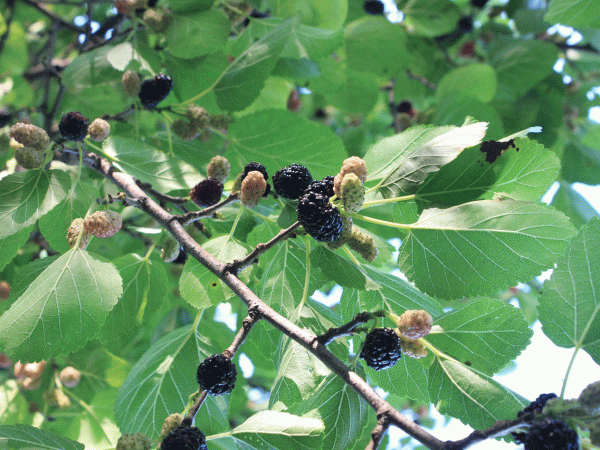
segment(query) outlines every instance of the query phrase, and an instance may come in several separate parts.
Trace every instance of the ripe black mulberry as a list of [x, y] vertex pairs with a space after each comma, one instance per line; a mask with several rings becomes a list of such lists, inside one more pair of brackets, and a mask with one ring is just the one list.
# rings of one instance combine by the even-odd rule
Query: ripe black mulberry
[[363, 348], [361, 352], [360, 357], [365, 360], [366, 364], [370, 367], [377, 370], [387, 369], [393, 367], [400, 358], [402, 354], [401, 349], [401, 344], [398, 336], [394, 330], [386, 327], [387, 328], [376, 328], [367, 334]]
[[298, 199], [307, 188], [313, 179], [308, 169], [300, 164], [292, 164], [277, 171], [273, 177], [273, 186], [277, 194], [282, 197], [290, 199]]
[[222, 354], [216, 354], [207, 358], [198, 366], [197, 373], [197, 381], [201, 388], [212, 395], [221, 395], [231, 393], [235, 384], [237, 373], [236, 367], [231, 360]]
[[335, 206], [331, 205], [327, 196], [313, 192], [309, 192], [300, 198], [297, 207], [297, 212], [298, 220], [308, 234], [318, 241], [323, 242], [330, 242], [340, 237], [343, 227], [343, 221], [338, 209]]

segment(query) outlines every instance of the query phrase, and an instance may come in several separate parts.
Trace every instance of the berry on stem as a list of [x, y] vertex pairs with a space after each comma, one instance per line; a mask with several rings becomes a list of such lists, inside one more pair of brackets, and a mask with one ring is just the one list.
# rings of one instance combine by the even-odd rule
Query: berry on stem
[[229, 358], [222, 354], [215, 354], [205, 359], [198, 367], [197, 372], [197, 381], [201, 389], [205, 390], [212, 395], [222, 395], [230, 393], [234, 389], [237, 373], [236, 367]]
[[415, 340], [410, 339], [400, 336], [399, 338], [402, 352], [404, 355], [415, 359], [419, 359], [427, 356], [427, 349], [423, 341], [419, 339]]
[[90, 134], [90, 138], [95, 141], [100, 142], [107, 138], [110, 133], [110, 124], [106, 121], [100, 118], [96, 118], [91, 123], [88, 128], [88, 133]]
[[364, 10], [367, 14], [376, 15], [383, 15], [384, 11], [384, 4], [382, 1], [378, 0], [366, 0], [363, 5]]
[[305, 193], [312, 192], [318, 193], [324, 195], [328, 197], [333, 197], [334, 193], [334, 176], [328, 176], [318, 181], [312, 181], [309, 185], [305, 191]]
[[268, 186], [262, 173], [258, 171], [250, 171], [243, 179], [241, 183], [240, 194], [240, 200], [243, 206], [250, 208], [257, 206], [261, 198], [265, 193]]
[[102, 238], [113, 236], [118, 231], [119, 231], [122, 225], [122, 217], [116, 212], [108, 210], [104, 211], [97, 211], [85, 218], [83, 224], [86, 231], [91, 234], [97, 237]]
[[175, 135], [179, 137], [184, 140], [192, 140], [196, 138], [199, 134], [199, 130], [194, 124], [187, 120], [183, 119], [176, 119], [171, 125], [171, 129]]
[[158, 103], [165, 99], [169, 94], [173, 85], [173, 81], [171, 77], [161, 73], [150, 79], [144, 80], [141, 84], [140, 90], [138, 95], [142, 104], [145, 109], [152, 109], [156, 107]]
[[600, 381], [596, 381], [596, 382], [589, 384], [581, 393], [578, 399], [579, 403], [589, 412], [593, 414], [600, 412]]
[[364, 202], [365, 192], [364, 187], [357, 175], [353, 173], [345, 174], [339, 189], [342, 197], [344, 208], [347, 212], [351, 213], [360, 211]]
[[81, 378], [81, 374], [78, 370], [71, 366], [68, 366], [61, 370], [59, 376], [60, 380], [64, 386], [68, 388], [72, 388], [76, 387], [79, 383]]
[[201, 130], [206, 128], [209, 124], [210, 120], [210, 115], [207, 110], [199, 106], [194, 104], [189, 104], [186, 110], [186, 116], [191, 123], [196, 127]]
[[89, 120], [77, 111], [72, 111], [65, 114], [61, 119], [58, 126], [60, 134], [66, 139], [72, 141], [80, 141], [84, 139], [88, 132]]
[[299, 164], [294, 163], [277, 171], [273, 177], [273, 186], [277, 194], [282, 197], [290, 199], [298, 199], [307, 188], [312, 181], [312, 176], [307, 168]]
[[169, 433], [163, 440], [160, 445], [161, 450], [207, 450], [205, 435], [196, 427], [180, 426]]
[[211, 206], [219, 202], [223, 191], [223, 187], [222, 183], [215, 179], [209, 178], [202, 181], [192, 188], [189, 194], [193, 202], [203, 208]]
[[541, 422], [534, 423], [528, 431], [524, 440], [524, 450], [579, 450], [578, 434], [564, 422], [560, 420], [545, 419]]
[[367, 234], [361, 232], [357, 230], [353, 230], [350, 236], [347, 241], [348, 246], [353, 250], [363, 257], [367, 261], [371, 262], [375, 260], [378, 254], [378, 248], [375, 242], [371, 236]]
[[48, 135], [45, 130], [32, 124], [21, 123], [17, 123], [10, 127], [9, 135], [19, 143], [26, 147], [30, 147], [39, 151], [44, 150], [48, 147], [50, 140]]
[[297, 211], [298, 220], [308, 234], [318, 241], [323, 242], [330, 242], [339, 238], [343, 229], [343, 222], [339, 210], [329, 202], [328, 197], [314, 192], [309, 192], [300, 198], [296, 209]]
[[37, 169], [43, 166], [46, 160], [46, 155], [45, 151], [41, 151], [35, 148], [22, 146], [20, 145], [14, 149], [14, 157], [17, 163], [26, 169]]
[[525, 414], [531, 412], [541, 412], [549, 399], [557, 398], [557, 395], [553, 393], [549, 393], [547, 394], [541, 394], [532, 402], [525, 408], [521, 411], [518, 412], [517, 416], [520, 417]]
[[127, 95], [131, 97], [135, 97], [139, 94], [141, 86], [142, 81], [137, 73], [131, 70], [127, 70], [122, 77], [122, 85], [124, 90]]
[[400, 341], [398, 336], [392, 328], [376, 328], [367, 334], [363, 348], [359, 356], [365, 360], [366, 364], [377, 371], [393, 367], [402, 355]]
[[135, 433], [133, 434], [122, 434], [117, 443], [116, 450], [150, 450], [151, 446], [151, 440], [145, 435], [141, 433]]
[[330, 249], [335, 250], [341, 247], [348, 242], [352, 234], [352, 230], [353, 224], [352, 217], [344, 214], [340, 214], [342, 219], [343, 227], [339, 237], [331, 242], [327, 242], [326, 244]]
[[80, 218], [75, 218], [71, 223], [67, 231], [67, 241], [70, 248], [74, 247], [78, 238], [81, 233], [82, 235], [79, 244], [79, 249], [85, 249], [88, 244], [90, 239], [90, 235], [84, 227], [84, 219]]
[[162, 427], [161, 432], [162, 435], [167, 435], [180, 426], [183, 420], [183, 415], [179, 413], [175, 413], [168, 416], [165, 420]]
[[424, 310], [406, 310], [400, 317], [398, 323], [398, 328], [401, 334], [406, 338], [415, 340], [426, 336], [430, 331], [433, 324], [433, 320], [430, 314]]
[[228, 160], [223, 156], [217, 155], [212, 158], [207, 168], [207, 176], [214, 179], [218, 180], [220, 183], [224, 184], [229, 174], [230, 170], [230, 164]]

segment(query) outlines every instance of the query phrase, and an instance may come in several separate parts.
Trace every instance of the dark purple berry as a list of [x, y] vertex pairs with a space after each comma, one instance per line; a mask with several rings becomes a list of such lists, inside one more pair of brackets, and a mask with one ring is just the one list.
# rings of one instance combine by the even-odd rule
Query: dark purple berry
[[298, 220], [308, 234], [318, 241], [323, 242], [330, 242], [339, 238], [343, 229], [343, 221], [338, 209], [330, 203], [328, 196], [313, 192], [309, 192], [300, 197], [296, 210]]
[[384, 11], [384, 5], [382, 1], [378, 0], [366, 0], [363, 6], [366, 13], [373, 15], [383, 15]]
[[401, 346], [399, 337], [393, 329], [387, 328], [376, 328], [367, 334], [363, 348], [361, 352], [360, 357], [365, 360], [366, 364], [370, 367], [376, 370], [388, 369], [394, 366], [401, 357]]
[[529, 412], [533, 412], [536, 411], [541, 412], [549, 399], [557, 398], [557, 395], [553, 393], [549, 393], [547, 394], [542, 394], [537, 397], [533, 402], [517, 414], [518, 418]]
[[473, 27], [473, 21], [471, 17], [469, 16], [464, 16], [459, 19], [459, 20], [457, 25], [458, 29], [464, 33], [468, 33], [472, 31]]
[[402, 100], [396, 107], [396, 111], [399, 113], [406, 113], [410, 114], [413, 108], [413, 106], [411, 102], [407, 100]]
[[173, 85], [173, 81], [171, 77], [161, 73], [151, 79], [144, 80], [141, 85], [139, 95], [140, 100], [145, 109], [150, 109], [155, 108], [159, 102], [165, 99], [171, 91]]
[[328, 197], [333, 197], [334, 193], [334, 176], [328, 176], [318, 181], [312, 181], [306, 189], [305, 193], [313, 192], [318, 193], [324, 195]]
[[205, 436], [197, 427], [188, 427], [182, 425], [169, 433], [160, 444], [161, 450], [207, 450], [207, 446]]
[[306, 167], [298, 164], [293, 164], [277, 171], [273, 177], [273, 186], [277, 194], [282, 197], [290, 199], [298, 199], [304, 192], [312, 181], [312, 176]]
[[211, 206], [219, 202], [223, 191], [223, 184], [214, 178], [208, 178], [199, 183], [190, 190], [190, 196], [193, 202], [202, 208]]
[[524, 450], [579, 450], [578, 434], [564, 422], [560, 420], [545, 419], [542, 422], [534, 423], [528, 431], [524, 441]]
[[249, 162], [245, 167], [243, 172], [242, 181], [247, 175], [250, 171], [257, 171], [263, 174], [265, 180], [268, 180], [268, 176], [267, 172], [265, 168], [261, 163], [255, 162]]
[[83, 116], [80, 112], [73, 111], [64, 114], [58, 126], [60, 134], [66, 139], [73, 141], [81, 141], [86, 137], [89, 124], [89, 120]]
[[233, 389], [235, 384], [237, 373], [236, 367], [229, 358], [222, 354], [216, 354], [207, 358], [198, 366], [197, 373], [197, 381], [201, 388], [212, 395], [221, 395], [230, 393]]

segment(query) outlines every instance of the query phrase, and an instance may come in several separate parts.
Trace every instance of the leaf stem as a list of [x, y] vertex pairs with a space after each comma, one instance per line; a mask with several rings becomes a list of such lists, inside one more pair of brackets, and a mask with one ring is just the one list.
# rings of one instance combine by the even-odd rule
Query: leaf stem
[[413, 228], [411, 225], [399, 223], [391, 222], [366, 216], [360, 214], [354, 213], [356, 214], [352, 214], [352, 217], [361, 220], [375, 224], [380, 225], [386, 226], [399, 229], [410, 230]]
[[416, 198], [416, 195], [413, 194], [411, 195], [383, 199], [367, 201], [363, 203], [362, 208], [363, 209], [370, 207], [389, 203], [393, 203], [412, 200]]
[[580, 348], [578, 344], [574, 350], [573, 354], [570, 360], [563, 382], [560, 395], [560, 398], [564, 398], [567, 382], [575, 360], [577, 354]]

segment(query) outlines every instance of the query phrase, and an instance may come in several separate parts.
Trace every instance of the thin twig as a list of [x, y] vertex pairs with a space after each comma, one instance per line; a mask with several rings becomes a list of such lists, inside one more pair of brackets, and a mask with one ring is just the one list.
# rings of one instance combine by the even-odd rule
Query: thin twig
[[355, 328], [359, 325], [367, 322], [376, 318], [385, 316], [385, 312], [360, 312], [351, 321], [346, 324], [336, 328], [331, 328], [321, 335], [316, 338], [319, 343], [326, 346], [339, 337], [340, 337], [352, 334]]
[[379, 420], [371, 433], [371, 439], [365, 448], [365, 450], [377, 450], [379, 447], [384, 436], [390, 425], [387, 415], [383, 415], [377, 419]]
[[149, 183], [141, 181], [137, 179], [135, 181], [138, 186], [146, 192], [159, 200], [159, 202], [164, 203], [180, 204], [184, 203], [188, 201], [188, 199], [184, 197], [176, 197], [161, 193], [152, 188], [152, 185]]
[[193, 222], [205, 217], [209, 217], [213, 215], [217, 210], [235, 201], [239, 198], [239, 192], [232, 192], [227, 198], [216, 204], [198, 211], [192, 211], [185, 214], [181, 216], [175, 216], [174, 219], [180, 222], [182, 226], [186, 226]]
[[[253, 327], [260, 319], [260, 313], [255, 309], [253, 310], [249, 310], [248, 316], [243, 320], [242, 325], [235, 337], [232, 344], [222, 353], [230, 359], [231, 359], [239, 349], [246, 339]], [[192, 407], [190, 409], [184, 420], [187, 420], [190, 425], [193, 421], [197, 413], [207, 396], [207, 391], [202, 391]]]
[[436, 90], [437, 86], [433, 83], [431, 82], [421, 75], [415, 74], [409, 70], [407, 70], [406, 73], [408, 77], [414, 80], [419, 82], [425, 86], [432, 90]]
[[227, 264], [224, 270], [232, 273], [237, 274], [244, 268], [258, 261], [258, 257], [278, 243], [295, 235], [294, 231], [300, 226], [300, 222], [298, 221], [289, 227], [279, 232], [279, 233], [266, 243], [259, 243], [253, 251], [242, 260], [235, 260], [231, 263]]
[[63, 19], [52, 11], [40, 3], [32, 0], [21, 0], [25, 3], [35, 8], [41, 12], [54, 21], [58, 22], [63, 27], [69, 29], [78, 33], [85, 33], [85, 27], [80, 27], [70, 22]]

